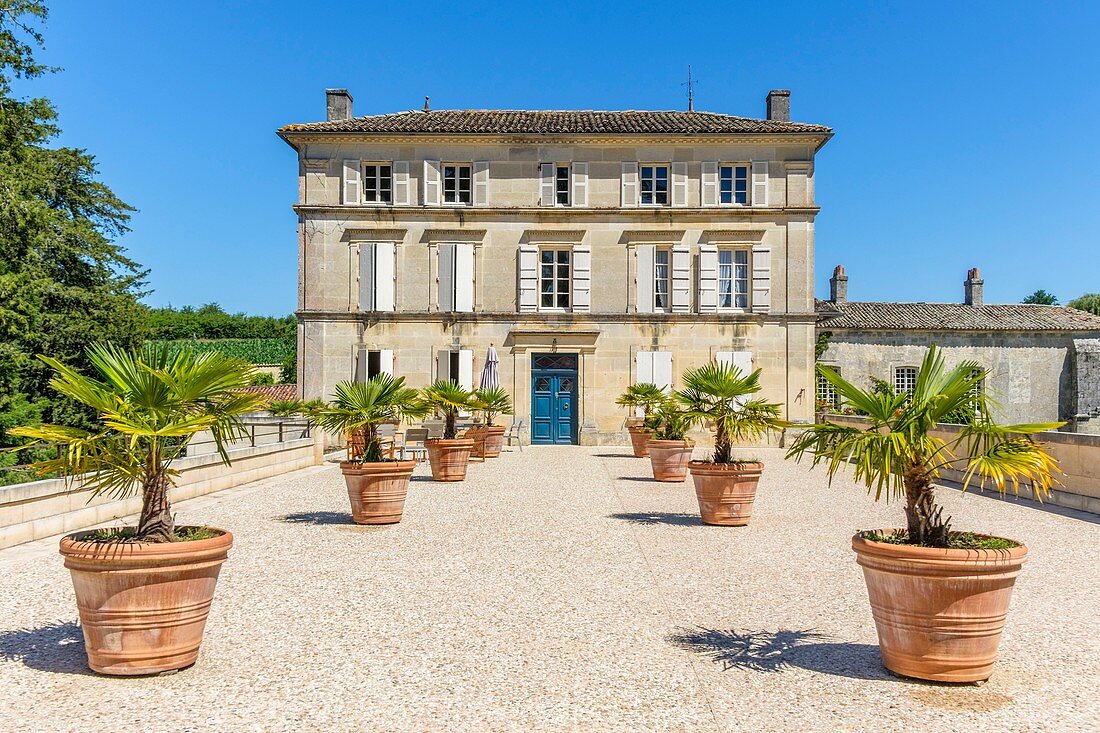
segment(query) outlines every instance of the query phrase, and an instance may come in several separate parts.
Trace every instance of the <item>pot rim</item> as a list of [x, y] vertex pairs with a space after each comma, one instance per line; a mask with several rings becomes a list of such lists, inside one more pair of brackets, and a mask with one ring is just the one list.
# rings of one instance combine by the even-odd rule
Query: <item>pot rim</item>
[[652, 439], [652, 438], [647, 441], [647, 446], [651, 444], [655, 444], [662, 447], [672, 447], [674, 446], [687, 448], [688, 447], [695, 448], [695, 442], [689, 439], [681, 440], [666, 440]]
[[343, 472], [354, 471], [378, 470], [392, 468], [402, 468], [415, 469], [416, 460], [396, 460], [376, 462], [348, 461], [340, 461], [339, 466]]
[[457, 438], [453, 439], [435, 438], [429, 438], [424, 441], [426, 445], [430, 444], [445, 447], [472, 447], [476, 441], [471, 438]]
[[734, 462], [726, 464], [718, 464], [711, 461], [694, 459], [696, 460], [689, 461], [689, 467], [710, 470], [727, 472], [744, 471], [748, 471], [755, 470], [747, 467], [759, 467], [759, 471], [764, 469], [765, 465], [762, 461], [752, 461]]
[[628, 425], [627, 428], [629, 432], [650, 433], [654, 433], [653, 429], [647, 428], [643, 426], [639, 425]]
[[961, 562], [973, 561], [974, 562], [1015, 560], [1023, 563], [1028, 553], [1027, 546], [1016, 540], [988, 534], [976, 533], [980, 536], [1006, 540], [1018, 543], [1016, 547], [1003, 549], [979, 549], [939, 548], [887, 543], [867, 539], [861, 536], [865, 532], [874, 531], [879, 532], [896, 531], [896, 529], [880, 530], [859, 530], [852, 536], [852, 548], [857, 554], [878, 556], [896, 560], [934, 560]]
[[109, 561], [130, 562], [136, 559], [153, 560], [189, 559], [208, 554], [224, 554], [232, 546], [234, 538], [230, 531], [207, 525], [180, 525], [180, 527], [200, 527], [219, 532], [218, 536], [197, 540], [166, 542], [95, 542], [79, 538], [95, 530], [82, 530], [68, 534], [61, 538], [58, 551], [65, 557], [100, 562]]

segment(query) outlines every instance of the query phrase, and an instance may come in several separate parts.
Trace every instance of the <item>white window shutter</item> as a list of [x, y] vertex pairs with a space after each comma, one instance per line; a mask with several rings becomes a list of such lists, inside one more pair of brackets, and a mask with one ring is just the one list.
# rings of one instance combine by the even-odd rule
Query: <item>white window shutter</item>
[[464, 389], [469, 390], [473, 390], [473, 350], [463, 349], [459, 351], [459, 364], [458, 385]]
[[440, 206], [441, 196], [440, 161], [426, 159], [424, 162], [423, 191], [422, 200], [424, 206]]
[[440, 311], [450, 312], [455, 310], [455, 245], [450, 243], [439, 243], [438, 248], [438, 306]]
[[362, 383], [368, 380], [367, 374], [368, 366], [369, 350], [365, 348], [361, 348], [357, 350], [357, 357], [355, 367], [355, 381]]
[[769, 167], [768, 161], [753, 161], [751, 165], [752, 185], [752, 206], [768, 206], [768, 189]]
[[671, 166], [672, 186], [672, 207], [687, 207], [687, 186], [688, 166], [686, 162], [673, 162]]
[[654, 352], [646, 351], [637, 351], [635, 357], [635, 384], [654, 383], [653, 356]]
[[451, 351], [447, 350], [438, 350], [436, 353], [436, 381], [447, 381], [451, 379], [450, 368], [450, 357]]
[[653, 383], [666, 392], [670, 392], [673, 388], [672, 365], [672, 353], [665, 351], [652, 352], [653, 372]]
[[577, 312], [591, 312], [591, 251], [589, 245], [582, 244], [574, 246], [572, 253], [573, 274], [572, 279], [572, 311]]
[[621, 185], [621, 207], [638, 207], [638, 162], [622, 162]]
[[379, 351], [380, 359], [380, 372], [394, 377], [394, 350], [383, 349]]
[[393, 242], [383, 242], [373, 245], [375, 255], [374, 260], [374, 310], [378, 311], [391, 312], [395, 310], [395, 289], [394, 285], [395, 267], [395, 246]]
[[701, 205], [705, 207], [719, 206], [718, 188], [718, 163], [713, 161], [708, 161], [701, 164], [702, 171], [701, 176]]
[[538, 308], [538, 249], [536, 245], [529, 243], [520, 243], [518, 251], [518, 283], [517, 306], [519, 312], [536, 312]]
[[588, 207], [588, 162], [579, 162], [572, 165], [572, 189], [571, 202], [574, 207]]
[[763, 245], [754, 245], [752, 252], [752, 279], [751, 308], [752, 312], [765, 313], [770, 312], [771, 289], [770, 247]]
[[654, 271], [655, 245], [637, 245], [635, 249], [636, 253], [636, 312], [643, 313], [654, 313], [654, 293], [655, 275]]
[[474, 246], [470, 243], [460, 243], [454, 245], [455, 267], [454, 312], [474, 312]]
[[718, 249], [716, 245], [710, 244], [701, 244], [699, 248], [699, 276], [698, 309], [699, 313], [717, 313], [717, 285], [718, 263]]
[[409, 170], [409, 161], [394, 161], [392, 165], [392, 188], [393, 204], [400, 206], [407, 206], [412, 204]]
[[349, 205], [357, 205], [361, 203], [360, 184], [360, 160], [355, 160], [347, 159], [343, 161], [343, 203]]
[[473, 199], [473, 205], [478, 206], [489, 206], [489, 161], [477, 161], [473, 163], [472, 179]]
[[359, 310], [364, 311], [375, 311], [375, 249], [373, 243], [360, 243], [359, 248]]
[[672, 248], [671, 295], [672, 312], [687, 313], [691, 311], [691, 257], [690, 246], [683, 244], [677, 244]]
[[555, 165], [552, 163], [540, 163], [540, 205], [544, 207], [552, 207], [556, 205], [555, 188]]

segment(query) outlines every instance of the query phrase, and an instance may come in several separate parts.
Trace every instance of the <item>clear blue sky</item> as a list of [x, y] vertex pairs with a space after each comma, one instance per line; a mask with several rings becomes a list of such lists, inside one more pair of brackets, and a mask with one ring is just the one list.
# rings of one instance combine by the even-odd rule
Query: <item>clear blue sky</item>
[[1011, 302], [1042, 286], [1065, 300], [1100, 288], [1100, 159], [1095, 132], [1100, 120], [1100, 64], [1095, 35], [1100, 19], [1097, 3], [956, 3], [669, 3], [652, 10], [640, 3], [418, 3], [324, 2], [316, 12], [304, 2], [127, 2], [55, 0], [47, 26], [44, 60], [65, 70], [17, 90], [51, 97], [60, 110], [64, 142], [96, 153], [104, 180], [139, 210], [123, 243], [152, 272], [150, 304], [195, 305], [216, 300], [228, 309], [282, 315], [296, 306], [295, 158], [274, 132], [280, 124], [323, 119], [325, 87], [348, 87], [358, 115], [419, 108], [429, 93], [434, 108], [683, 109], [687, 63], [699, 78], [696, 109], [761, 117], [769, 88], [791, 88], [793, 119], [831, 125], [837, 133], [818, 158], [817, 287], [823, 296], [834, 263], [847, 265], [852, 299], [959, 300], [967, 267], [982, 267], [988, 302]]

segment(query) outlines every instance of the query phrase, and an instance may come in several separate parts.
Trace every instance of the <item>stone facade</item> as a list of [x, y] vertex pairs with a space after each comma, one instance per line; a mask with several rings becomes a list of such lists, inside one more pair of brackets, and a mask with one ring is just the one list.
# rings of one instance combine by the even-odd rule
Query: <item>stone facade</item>
[[[499, 351], [501, 384], [513, 394], [517, 419], [530, 426], [532, 353], [578, 354], [578, 442], [620, 442], [624, 413], [613, 401], [632, 381], [640, 381], [640, 352], [670, 352], [671, 378], [730, 351], [763, 372], [764, 397], [783, 403], [786, 416], [793, 421], [812, 421], [815, 321], [813, 290], [814, 219], [814, 156], [830, 132], [717, 134], [571, 134], [348, 133], [312, 131], [303, 125], [283, 128], [279, 134], [297, 151], [299, 184], [299, 385], [305, 398], [330, 397], [335, 383], [364, 374], [363, 359], [372, 359], [418, 388], [448, 374], [449, 352], [465, 352], [461, 378], [475, 385], [490, 344]], [[715, 253], [730, 248], [746, 252], [752, 288], [744, 308], [726, 311], [715, 306]], [[568, 308], [542, 309], [540, 270], [531, 266], [542, 249], [568, 250], [571, 264]], [[393, 204], [369, 205], [345, 180], [361, 161], [380, 161], [393, 168]], [[752, 173], [752, 205], [714, 205], [715, 163], [741, 160]], [[669, 206], [641, 206], [626, 183], [648, 162], [660, 162], [670, 171]], [[438, 203], [437, 171], [447, 160], [471, 163], [473, 198], [469, 205]], [[546, 163], [570, 168], [570, 205], [546, 205]], [[670, 291], [665, 308], [650, 308], [655, 250], [667, 251]], [[377, 278], [378, 267], [363, 265], [366, 251], [385, 259], [381, 308], [363, 288], [364, 279]], [[456, 245], [468, 254], [472, 280], [467, 297], [451, 290], [462, 269], [453, 270]]]

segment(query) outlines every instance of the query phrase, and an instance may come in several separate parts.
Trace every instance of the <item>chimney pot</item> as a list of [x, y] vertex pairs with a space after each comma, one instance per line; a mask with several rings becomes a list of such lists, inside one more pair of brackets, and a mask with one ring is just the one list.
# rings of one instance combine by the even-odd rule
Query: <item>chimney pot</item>
[[830, 280], [830, 301], [837, 305], [847, 303], [847, 297], [848, 279], [843, 265], [837, 265], [834, 270], [833, 276]]
[[326, 89], [326, 109], [328, 121], [343, 121], [352, 119], [352, 98], [347, 89]]
[[984, 280], [981, 279], [979, 268], [975, 267], [968, 271], [967, 279], [964, 283], [964, 304], [974, 306], [983, 306], [983, 290]]
[[790, 122], [790, 90], [773, 90], [768, 93], [766, 100], [766, 105], [767, 119], [773, 121]]

